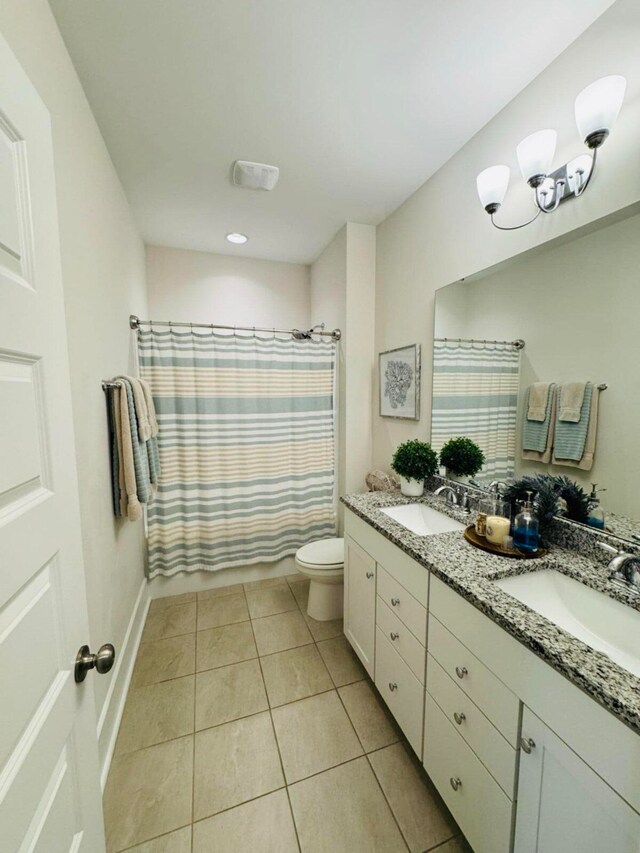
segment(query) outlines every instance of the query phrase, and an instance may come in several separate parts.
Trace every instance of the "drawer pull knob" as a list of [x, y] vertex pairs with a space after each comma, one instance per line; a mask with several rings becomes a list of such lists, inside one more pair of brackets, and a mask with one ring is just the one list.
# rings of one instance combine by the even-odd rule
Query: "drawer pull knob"
[[400, 599], [398, 598], [392, 598], [391, 600], [391, 604], [394, 606], [396, 606], [400, 604]]
[[395, 632], [391, 631], [393, 632], [390, 632], [390, 637], [393, 642], [399, 638], [399, 633]]
[[466, 717], [464, 713], [465, 712], [454, 712], [453, 716], [455, 721], [458, 725], [460, 725], [465, 721]]
[[459, 777], [450, 777], [450, 783], [453, 790], [456, 791], [462, 786], [462, 783]]
[[391, 682], [389, 682], [389, 688], [392, 692], [396, 690], [397, 690], [397, 683]]
[[468, 673], [468, 672], [467, 668], [463, 666], [463, 667], [456, 666], [455, 670], [456, 674], [459, 679], [463, 679]]
[[531, 754], [532, 750], [536, 747], [535, 741], [531, 738], [526, 738], [522, 737], [520, 742], [522, 750], [527, 754]]
[[366, 574], [367, 579], [369, 579], [373, 578], [374, 574], [374, 572], [372, 571], [367, 571]]

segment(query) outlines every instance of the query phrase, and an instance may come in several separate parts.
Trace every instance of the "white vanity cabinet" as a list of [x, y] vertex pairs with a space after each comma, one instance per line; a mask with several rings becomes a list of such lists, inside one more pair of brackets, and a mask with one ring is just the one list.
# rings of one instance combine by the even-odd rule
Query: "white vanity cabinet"
[[354, 514], [346, 512], [345, 633], [473, 849], [475, 853], [640, 853], [640, 736], [436, 576]]
[[376, 588], [376, 560], [348, 535], [345, 535], [344, 592], [344, 631], [346, 636], [370, 677], [374, 678], [375, 618]]
[[640, 849], [640, 816], [620, 797], [538, 717], [525, 706], [522, 721], [523, 748], [521, 753], [518, 788], [518, 802], [514, 853], [605, 853], [638, 853]]

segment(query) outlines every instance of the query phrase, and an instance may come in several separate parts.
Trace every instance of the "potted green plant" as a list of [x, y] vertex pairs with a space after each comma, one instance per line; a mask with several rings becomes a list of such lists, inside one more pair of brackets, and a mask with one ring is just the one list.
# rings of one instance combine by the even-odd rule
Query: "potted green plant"
[[424, 442], [417, 439], [411, 439], [398, 446], [393, 456], [391, 466], [400, 478], [402, 494], [416, 497], [422, 495], [424, 490], [424, 480], [428, 477], [433, 476], [437, 470], [437, 455], [428, 442]]
[[468, 437], [461, 436], [449, 439], [443, 447], [440, 453], [440, 464], [446, 468], [448, 477], [455, 479], [467, 479], [476, 475], [481, 469], [485, 461], [485, 456], [479, 446]]

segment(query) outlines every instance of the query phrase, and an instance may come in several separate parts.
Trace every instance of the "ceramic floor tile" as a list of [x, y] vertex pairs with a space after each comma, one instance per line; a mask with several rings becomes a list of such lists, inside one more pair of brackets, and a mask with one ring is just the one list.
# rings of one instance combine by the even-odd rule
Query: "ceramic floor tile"
[[324, 641], [318, 643], [318, 648], [337, 688], [341, 686], [366, 678], [366, 673], [352, 648], [344, 636]]
[[288, 585], [282, 585], [264, 589], [255, 589], [247, 591], [246, 596], [250, 615], [252, 619], [258, 618], [298, 609], [296, 601], [289, 589]]
[[292, 783], [351, 759], [362, 754], [361, 746], [336, 691], [332, 691], [273, 709], [272, 716], [288, 785]]
[[193, 675], [130, 689], [125, 706], [116, 746], [116, 753], [120, 754], [143, 748], [189, 734], [194, 731], [194, 699], [195, 679]]
[[256, 658], [258, 654], [254, 639], [252, 627], [250, 622], [243, 622], [200, 631], [196, 634], [196, 670], [201, 671]]
[[306, 612], [308, 601], [310, 580], [304, 578], [301, 580], [292, 582], [289, 584], [291, 592], [292, 592], [300, 608], [304, 612]]
[[197, 592], [197, 598], [198, 602], [204, 601], [213, 598], [225, 597], [229, 595], [243, 593], [243, 583], [238, 583], [225, 586], [223, 586]]
[[376, 691], [366, 679], [341, 687], [338, 691], [353, 725], [365, 751], [369, 752], [398, 742], [401, 738], [400, 731]]
[[245, 592], [257, 589], [264, 589], [278, 586], [287, 585], [287, 582], [285, 576], [277, 576], [279, 577], [274, 577], [248, 582], [244, 584], [244, 588]]
[[195, 632], [196, 628], [196, 601], [176, 605], [163, 607], [150, 612], [147, 618], [142, 635], [142, 642]]
[[198, 601], [197, 626], [198, 631], [249, 620], [249, 614], [244, 593], [210, 598]]
[[433, 848], [433, 853], [473, 853], [472, 849], [466, 840], [463, 836], [459, 836], [453, 839], [434, 849]]
[[312, 637], [300, 612], [297, 610], [258, 619], [252, 622], [259, 654], [266, 655], [314, 642]]
[[159, 682], [195, 673], [195, 634], [187, 634], [169, 638], [141, 643], [136, 661], [132, 678], [132, 686], [136, 687]]
[[196, 733], [195, 738], [194, 809], [194, 820], [199, 820], [268, 793], [284, 786], [284, 780], [270, 716], [267, 711], [257, 715], [235, 721]]
[[302, 853], [406, 853], [407, 848], [366, 758], [360, 758], [295, 784], [288, 788]]
[[176, 831], [128, 849], [125, 853], [191, 853], [191, 826], [186, 826]]
[[306, 580], [305, 575], [298, 571], [292, 573], [285, 576], [285, 579], [289, 585], [301, 581]]
[[324, 663], [315, 645], [311, 644], [281, 652], [261, 658], [262, 669], [271, 708], [282, 705], [332, 689], [333, 683]]
[[328, 639], [343, 636], [344, 632], [343, 622], [342, 618], [333, 620], [318, 621], [309, 616], [305, 607], [302, 611], [305, 621], [315, 641], [318, 642]]
[[188, 824], [191, 820], [193, 769], [193, 735], [115, 757], [112, 763], [104, 796], [104, 810], [108, 853], [115, 853]]
[[253, 853], [298, 853], [299, 850], [287, 795], [285, 790], [280, 790], [194, 824], [193, 853], [240, 853], [247, 850]]
[[425, 773], [420, 770], [417, 761], [410, 756], [406, 745], [399, 743], [368, 755], [370, 762], [410, 849], [411, 853], [421, 853], [455, 836], [460, 831], [437, 792]]
[[150, 602], [149, 612], [153, 612], [159, 609], [179, 605], [196, 601], [196, 593], [185, 593], [181, 594], [154, 599]]
[[198, 673], [196, 677], [196, 731], [255, 714], [268, 708], [268, 703], [258, 659]]

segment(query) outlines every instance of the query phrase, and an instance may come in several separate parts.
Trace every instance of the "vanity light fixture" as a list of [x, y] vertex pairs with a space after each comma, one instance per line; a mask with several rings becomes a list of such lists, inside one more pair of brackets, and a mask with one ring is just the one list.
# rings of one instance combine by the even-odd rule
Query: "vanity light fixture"
[[599, 79], [585, 88], [577, 97], [575, 103], [575, 117], [580, 137], [592, 154], [584, 153], [575, 157], [568, 163], [553, 171], [551, 167], [556, 147], [557, 133], [551, 129], [537, 131], [521, 141], [516, 150], [519, 167], [525, 180], [533, 190], [537, 211], [531, 220], [516, 226], [503, 226], [496, 223], [494, 216], [504, 200], [509, 183], [510, 171], [508, 166], [500, 165], [487, 168], [477, 176], [477, 188], [481, 203], [491, 218], [492, 224], [500, 230], [516, 230], [530, 224], [542, 213], [550, 213], [556, 210], [562, 201], [582, 195], [588, 186], [595, 169], [598, 150], [607, 138], [618, 116], [625, 93], [626, 79], [618, 74]]
[[231, 243], [236, 244], [243, 244], [247, 243], [249, 238], [245, 235], [241, 233], [237, 232], [233, 232], [226, 235], [226, 240]]

